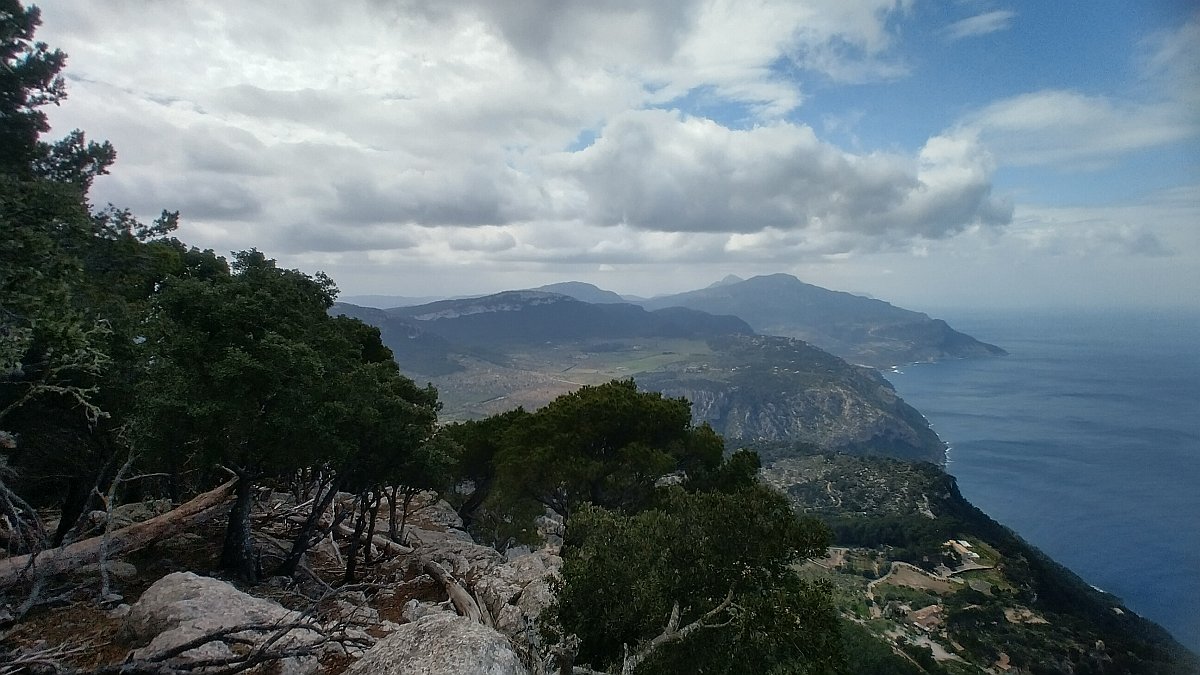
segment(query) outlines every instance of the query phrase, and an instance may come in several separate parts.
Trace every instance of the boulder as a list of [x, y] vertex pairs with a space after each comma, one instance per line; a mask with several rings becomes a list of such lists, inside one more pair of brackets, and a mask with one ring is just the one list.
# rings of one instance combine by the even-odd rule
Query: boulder
[[412, 623], [402, 625], [400, 629], [380, 641], [346, 671], [347, 675], [526, 675], [527, 671], [506, 638], [494, 630], [461, 617], [439, 612], [422, 616]]
[[433, 492], [421, 492], [413, 499], [409, 509], [408, 524], [426, 529], [439, 530], [462, 530], [464, 526], [462, 519], [451, 505]]
[[408, 528], [410, 538], [417, 544], [422, 558], [437, 561], [448, 571], [460, 580], [470, 583], [484, 576], [494, 567], [505, 562], [504, 556], [491, 547], [474, 543], [467, 534], [454, 530], [445, 532], [415, 528]]
[[[247, 595], [225, 582], [187, 572], [180, 572], [167, 575], [148, 588], [131, 608], [125, 618], [122, 630], [129, 639], [148, 645], [130, 653], [133, 659], [145, 659], [199, 637], [221, 629], [250, 624], [267, 626], [302, 621], [301, 615], [272, 601]], [[228, 645], [214, 640], [184, 653], [167, 663], [177, 666], [190, 661], [228, 657], [233, 654]], [[280, 672], [286, 675], [307, 675], [318, 671], [318, 661], [313, 655], [286, 659], [280, 662]], [[296, 628], [276, 643], [280, 649], [318, 642], [321, 638], [315, 631]], [[236, 637], [263, 642], [271, 636], [271, 631], [238, 633]]]
[[549, 588], [550, 580], [559, 575], [563, 559], [548, 551], [542, 550], [518, 557], [499, 565], [492, 566], [486, 574], [476, 582], [475, 589], [480, 598], [487, 606], [493, 616], [498, 616], [506, 605], [519, 606], [532, 618], [536, 618], [553, 598]]

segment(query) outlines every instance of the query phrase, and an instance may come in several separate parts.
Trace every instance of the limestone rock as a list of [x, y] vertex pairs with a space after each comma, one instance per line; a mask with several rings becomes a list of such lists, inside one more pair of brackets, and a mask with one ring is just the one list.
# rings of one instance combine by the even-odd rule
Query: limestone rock
[[132, 606], [122, 603], [108, 611], [107, 616], [112, 619], [123, 619], [128, 616]]
[[348, 675], [526, 675], [527, 671], [507, 640], [498, 632], [464, 618], [445, 613], [438, 613], [420, 617], [417, 621], [403, 625], [400, 629], [380, 641], [346, 671]]
[[[165, 576], [146, 590], [125, 616], [123, 630], [130, 639], [149, 644], [132, 652], [133, 659], [146, 658], [214, 631], [244, 624], [270, 625], [301, 621], [300, 615], [272, 601], [250, 596], [219, 580], [199, 576], [189, 572], [179, 572]], [[210, 642], [182, 654], [174, 663], [231, 656], [231, 650], [222, 642]], [[317, 672], [318, 664], [314, 657], [289, 658], [281, 662], [281, 672], [290, 675], [306, 675]], [[320, 638], [314, 631], [295, 629], [277, 643], [282, 648], [316, 642]], [[243, 633], [239, 637], [266, 640], [271, 632]]]
[[361, 624], [378, 623], [380, 619], [379, 612], [364, 602], [360, 603], [354, 601], [339, 598], [335, 601], [336, 613], [342, 618], [348, 621]]
[[469, 536], [458, 531], [442, 532], [417, 528], [408, 528], [409, 535], [419, 546], [422, 557], [438, 562], [456, 577], [467, 582], [471, 582], [487, 574], [489, 570], [505, 561], [505, 557], [493, 548], [474, 543]]
[[537, 627], [538, 618], [554, 600], [551, 583], [560, 573], [563, 559], [549, 550], [539, 550], [493, 567], [475, 583], [476, 593], [494, 618], [497, 630], [508, 636], [528, 651], [538, 651], [541, 647]]
[[464, 526], [461, 518], [453, 507], [446, 501], [438, 498], [433, 492], [422, 492], [415, 497], [410, 505], [408, 523], [425, 529], [462, 530]]
[[157, 545], [164, 553], [171, 555], [184, 555], [189, 554], [206, 545], [206, 539], [200, 534], [193, 532], [183, 532], [167, 539], [158, 542]]
[[402, 615], [407, 622], [414, 622], [425, 616], [447, 613], [453, 611], [441, 604], [422, 602], [416, 599], [411, 599], [403, 606]]

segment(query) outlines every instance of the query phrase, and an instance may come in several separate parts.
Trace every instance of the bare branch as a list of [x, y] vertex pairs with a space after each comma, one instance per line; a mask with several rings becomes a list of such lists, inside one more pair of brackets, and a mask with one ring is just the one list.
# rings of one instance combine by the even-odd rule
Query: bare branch
[[0, 657], [4, 662], [0, 667], [0, 675], [12, 675], [23, 672], [33, 672], [35, 668], [57, 670], [61, 668], [62, 661], [66, 658], [87, 651], [85, 646], [68, 647], [64, 645], [57, 645], [49, 648], [30, 650], [17, 650], [7, 653], [0, 651]]
[[680, 641], [702, 628], [718, 628], [726, 626], [733, 620], [732, 614], [726, 621], [719, 623], [709, 623], [717, 616], [733, 609], [733, 597], [734, 589], [731, 587], [723, 601], [705, 614], [682, 628], [678, 628], [679, 618], [679, 603], [675, 601], [666, 629], [662, 633], [651, 640], [633, 654], [626, 653], [622, 666], [621, 675], [632, 675], [636, 668], [658, 649], [667, 644]]
[[108, 560], [113, 520], [113, 510], [118, 486], [132, 467], [137, 454], [131, 449], [126, 460], [112, 480], [104, 500], [106, 515], [104, 529], [99, 546], [99, 568], [101, 580], [101, 590], [100, 594], [102, 602], [111, 595]]

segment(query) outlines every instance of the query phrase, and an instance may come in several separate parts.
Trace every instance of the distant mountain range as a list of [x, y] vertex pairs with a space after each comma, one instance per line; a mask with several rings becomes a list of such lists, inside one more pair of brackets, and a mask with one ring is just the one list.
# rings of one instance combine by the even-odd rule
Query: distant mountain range
[[535, 408], [576, 387], [631, 376], [644, 388], [690, 399], [696, 420], [707, 422], [729, 439], [798, 441], [822, 448], [854, 453], [871, 453], [941, 462], [944, 447], [919, 414], [897, 397], [887, 382], [873, 370], [853, 365], [794, 338], [758, 335], [742, 318], [673, 305], [651, 309], [614, 300], [614, 294], [580, 282], [550, 286], [604, 302], [589, 302], [545, 290], [508, 291], [484, 297], [449, 300], [383, 310], [338, 303], [332, 311], [349, 315], [376, 326], [404, 371], [419, 380], [427, 378], [439, 389], [449, 418], [478, 417], [521, 405]]
[[582, 282], [566, 282], [544, 286], [534, 290], [563, 294], [588, 303], [633, 303], [650, 310], [679, 307], [741, 318], [758, 334], [798, 338], [854, 363], [880, 368], [916, 362], [1004, 355], [1004, 350], [953, 329], [944, 321], [876, 299], [827, 289], [805, 283], [787, 273], [745, 278], [730, 275], [703, 289], [646, 299], [628, 297]]
[[829, 290], [802, 282], [789, 274], [773, 274], [744, 280], [731, 276], [707, 288], [678, 294], [658, 297], [638, 303], [649, 309], [684, 307], [719, 314], [731, 314], [745, 320], [757, 333], [798, 338], [855, 363], [879, 367], [952, 358], [1004, 355], [1004, 350], [954, 330], [943, 321], [875, 299]]
[[[881, 367], [945, 359], [1004, 355], [1004, 350], [957, 331], [941, 320], [876, 299], [820, 288], [783, 273], [745, 279], [731, 275], [703, 289], [646, 299], [627, 297], [585, 282], [569, 281], [529, 289], [536, 292], [567, 296], [585, 303], [608, 305], [635, 304], [652, 311], [673, 308], [685, 308], [717, 315], [736, 316], [758, 334], [798, 338], [857, 364]], [[434, 299], [398, 296], [350, 296], [345, 302], [372, 307], [391, 308], [436, 306]], [[593, 319], [625, 320], [621, 310], [612, 310], [612, 314], [591, 313]], [[603, 327], [585, 322], [577, 332], [580, 336]], [[442, 302], [480, 298], [456, 298]], [[503, 293], [483, 298], [498, 298]]]
[[479, 298], [441, 301], [418, 306], [397, 308], [388, 311], [388, 315], [417, 321], [428, 330], [461, 344], [494, 346], [499, 343], [535, 343], [551, 341], [640, 337], [693, 338], [703, 339], [717, 335], [754, 333], [753, 329], [740, 318], [680, 307], [671, 307], [648, 311], [642, 307], [626, 303], [595, 303], [582, 301], [563, 294], [532, 290], [528, 291], [509, 291]]
[[[1069, 672], [1072, 663], [1134, 663], [1146, 673], [1181, 649], [1164, 631], [1120, 607], [1118, 600], [1093, 589], [966, 503], [949, 475], [930, 465], [850, 458], [845, 455], [879, 456], [944, 464], [944, 445], [921, 415], [899, 397], [877, 368], [910, 361], [1004, 354], [1003, 350], [953, 330], [942, 321], [877, 300], [818, 288], [784, 274], [744, 279], [730, 276], [704, 289], [632, 303], [617, 294], [580, 282], [379, 309], [340, 303], [330, 310], [376, 325], [406, 375], [437, 387], [445, 420], [476, 418], [522, 406], [535, 409], [563, 393], [616, 378], [634, 377], [640, 388], [690, 400], [695, 421], [708, 423], [728, 440], [727, 448], [750, 447], [761, 452], [764, 478], [791, 496], [799, 507], [826, 520], [843, 546], [804, 572], [837, 581], [839, 609], [862, 616], [860, 647], [882, 634], [882, 646], [859, 661], [876, 665], [874, 672], [919, 672], [908, 648], [891, 649], [897, 633], [937, 640], [956, 648], [955, 668], [986, 667], [1011, 653], [1028, 662], [1052, 664], [1046, 671]], [[990, 559], [961, 583], [941, 574], [947, 539], [965, 541]], [[936, 607], [942, 620], [931, 625], [907, 607]], [[1179, 663], [1194, 663], [1186, 653]]]
[[630, 299], [614, 292], [602, 289], [594, 285], [582, 282], [570, 281], [542, 286], [532, 290], [561, 294], [568, 296], [584, 302], [600, 304], [629, 303]]

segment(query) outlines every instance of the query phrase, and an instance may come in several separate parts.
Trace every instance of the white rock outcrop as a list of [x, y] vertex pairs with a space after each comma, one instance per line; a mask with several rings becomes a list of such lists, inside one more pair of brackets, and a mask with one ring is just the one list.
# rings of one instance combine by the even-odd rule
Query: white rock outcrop
[[347, 675], [524, 675], [528, 673], [507, 639], [496, 631], [465, 618], [442, 612], [435, 612], [403, 625], [394, 633], [381, 640], [347, 670]]
[[539, 623], [540, 615], [554, 602], [553, 582], [561, 573], [562, 559], [552, 550], [542, 549], [491, 567], [475, 584], [476, 596], [493, 618], [496, 629], [511, 639], [524, 653], [533, 654], [542, 652]]
[[[125, 616], [123, 631], [133, 641], [150, 643], [130, 654], [135, 660], [148, 658], [215, 631], [242, 625], [282, 625], [302, 620], [300, 615], [272, 601], [247, 595], [225, 582], [187, 572], [168, 574], [148, 588]], [[185, 652], [168, 663], [177, 664], [190, 661], [225, 658], [234, 655], [227, 644], [214, 640]], [[318, 672], [319, 665], [315, 656], [284, 659], [280, 664], [280, 672], [286, 675], [307, 675]], [[276, 644], [281, 648], [313, 643], [321, 638], [316, 632], [304, 629], [294, 629]], [[239, 633], [239, 637], [266, 640], [272, 633]]]

